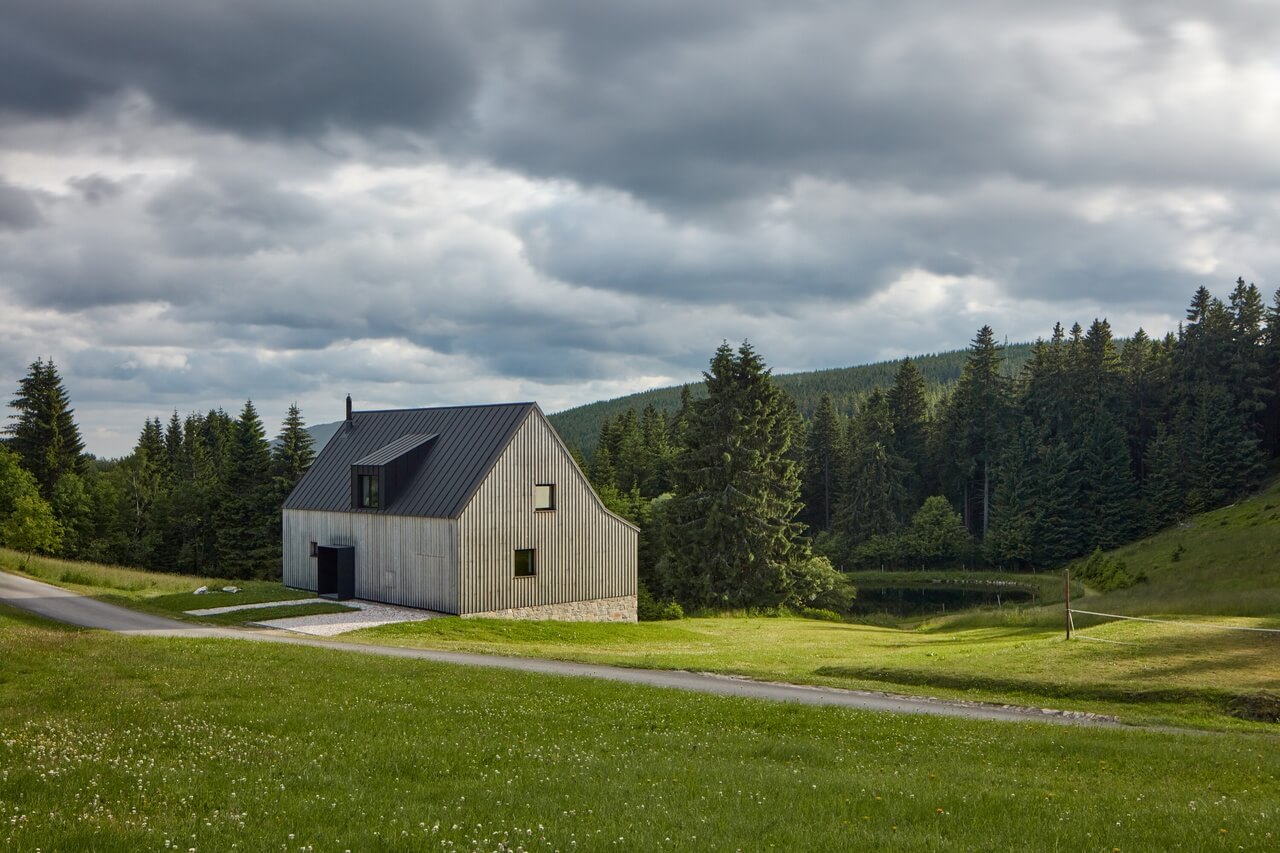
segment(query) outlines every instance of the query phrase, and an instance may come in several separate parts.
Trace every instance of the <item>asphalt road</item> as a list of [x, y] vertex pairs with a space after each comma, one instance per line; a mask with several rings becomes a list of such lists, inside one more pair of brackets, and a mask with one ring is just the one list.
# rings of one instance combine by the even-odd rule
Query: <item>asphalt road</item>
[[1116, 724], [1107, 718], [1071, 712], [901, 696], [875, 692], [758, 681], [749, 679], [683, 671], [641, 669], [531, 658], [498, 656], [437, 650], [390, 647], [302, 637], [282, 631], [203, 626], [165, 618], [102, 602], [58, 587], [0, 571], [0, 601], [56, 621], [129, 635], [188, 637], [283, 643], [365, 654], [576, 677], [588, 677], [710, 694], [897, 713], [924, 714], [982, 720], [1099, 726]]

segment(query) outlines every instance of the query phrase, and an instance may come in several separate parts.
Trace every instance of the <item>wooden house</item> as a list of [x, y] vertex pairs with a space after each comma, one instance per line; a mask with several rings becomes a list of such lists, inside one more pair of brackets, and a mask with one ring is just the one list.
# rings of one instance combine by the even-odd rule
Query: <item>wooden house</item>
[[326, 595], [404, 605], [463, 616], [596, 621], [636, 621], [638, 527], [608, 510], [536, 403], [353, 412], [348, 398], [346, 419], [283, 504], [283, 576], [285, 585]]

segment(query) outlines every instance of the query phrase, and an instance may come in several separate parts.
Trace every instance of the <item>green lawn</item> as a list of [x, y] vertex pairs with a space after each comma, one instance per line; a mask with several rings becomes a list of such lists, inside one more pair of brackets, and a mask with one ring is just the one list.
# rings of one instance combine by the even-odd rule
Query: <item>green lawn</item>
[[[357, 641], [570, 659], [633, 666], [721, 672], [769, 679], [1101, 711], [1129, 721], [1217, 727], [1239, 725], [1226, 714], [1243, 697], [1262, 691], [1280, 694], [1280, 634], [1263, 634], [1075, 617], [1082, 635], [1112, 642], [1063, 641], [1062, 575], [957, 572], [862, 572], [855, 578], [864, 585], [1015, 582], [1035, 591], [1041, 605], [981, 608], [940, 617], [869, 620], [877, 624], [843, 624], [797, 619], [704, 618], [635, 625], [540, 624], [448, 619], [366, 629], [343, 637]], [[1115, 551], [1133, 572], [1144, 572], [1148, 580], [1129, 589], [1102, 594], [1073, 583], [1073, 605], [1080, 609], [1242, 626], [1280, 628], [1280, 480], [1258, 495]]]
[[1184, 735], [1148, 731], [1086, 729], [889, 715], [690, 694], [653, 688], [232, 641], [128, 637], [66, 629], [0, 607], [0, 850], [86, 850], [647, 849], [1071, 851], [1276, 849], [1280, 755], [1275, 738], [1256, 734]]
[[[188, 616], [183, 611], [278, 601], [284, 602], [315, 598], [314, 593], [287, 589], [279, 582], [258, 580], [230, 580], [199, 576], [172, 574], [84, 562], [26, 555], [0, 547], [0, 568], [64, 587], [109, 602], [185, 621], [230, 625], [284, 616], [265, 616], [266, 609], [251, 610], [244, 613], [200, 617]], [[346, 610], [342, 605], [307, 605], [306, 613], [315, 615]], [[202, 585], [211, 590], [207, 595], [193, 595], [193, 591]], [[226, 586], [238, 586], [241, 591], [233, 594], [220, 591]], [[300, 612], [285, 615], [304, 615]]]
[[[1062, 639], [1061, 575], [1047, 574], [900, 572], [860, 574], [862, 583], [1011, 582], [1034, 588], [1041, 605], [980, 609], [942, 616], [850, 624], [797, 619], [707, 618], [634, 625], [608, 625], [440, 619], [368, 629], [343, 636], [354, 641], [747, 675], [758, 678], [1096, 711], [1118, 715], [1126, 721], [1212, 727], [1252, 727], [1227, 715], [1245, 697], [1264, 692], [1280, 695], [1280, 635], [1222, 631], [1076, 617], [1081, 633], [1110, 643]], [[1280, 484], [1279, 480], [1254, 497], [1116, 551], [1133, 572], [1146, 573], [1146, 583], [1101, 595], [1074, 584], [1073, 601], [1080, 609], [1280, 629]], [[36, 558], [26, 572], [108, 600], [173, 616], [190, 608], [311, 597], [268, 582], [245, 582], [243, 594], [192, 597], [189, 590], [202, 583], [216, 589], [226, 582]], [[237, 622], [270, 618], [260, 610], [209, 621]], [[20, 555], [0, 550], [0, 566], [18, 566]]]

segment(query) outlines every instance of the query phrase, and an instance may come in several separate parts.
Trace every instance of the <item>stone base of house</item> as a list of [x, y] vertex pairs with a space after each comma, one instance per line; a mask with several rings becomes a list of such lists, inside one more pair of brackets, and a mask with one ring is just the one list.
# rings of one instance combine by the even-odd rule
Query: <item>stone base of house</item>
[[461, 618], [489, 618], [539, 620], [609, 622], [637, 622], [637, 596], [618, 597], [498, 610], [466, 614]]

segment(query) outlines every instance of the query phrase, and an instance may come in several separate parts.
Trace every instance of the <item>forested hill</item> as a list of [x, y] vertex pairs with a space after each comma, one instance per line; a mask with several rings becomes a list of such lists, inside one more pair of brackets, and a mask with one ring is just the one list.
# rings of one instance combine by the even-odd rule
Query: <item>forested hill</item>
[[[850, 415], [859, 400], [877, 386], [887, 389], [892, 383], [901, 359], [863, 365], [775, 375], [776, 382], [791, 395], [806, 418], [810, 417], [823, 394], [830, 394], [838, 410]], [[593, 452], [603, 423], [633, 408], [639, 411], [651, 404], [662, 411], [673, 412], [679, 408], [680, 386], [670, 386], [588, 404], [548, 416], [567, 445], [589, 455]], [[958, 379], [967, 356], [967, 349], [912, 357], [928, 384], [932, 403], [940, 393]], [[1008, 344], [1003, 350], [1007, 375], [1016, 375], [1030, 358], [1032, 344]], [[693, 396], [700, 396], [706, 392], [702, 382], [690, 383]]]

